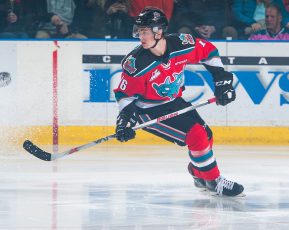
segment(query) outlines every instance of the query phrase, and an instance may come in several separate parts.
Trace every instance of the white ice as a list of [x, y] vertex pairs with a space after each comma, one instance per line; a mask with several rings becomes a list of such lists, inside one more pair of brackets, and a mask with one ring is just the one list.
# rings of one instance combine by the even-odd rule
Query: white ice
[[[61, 229], [99, 229], [103, 230], [118, 229], [153, 230], [172, 229], [222, 229], [243, 230], [270, 229], [289, 229], [289, 147], [272, 147], [216, 146], [214, 152], [223, 176], [229, 179], [234, 180], [244, 185], [246, 197], [242, 198], [229, 198], [213, 197], [194, 188], [192, 177], [187, 172], [188, 157], [186, 149], [172, 145], [166, 146], [135, 146], [103, 144], [84, 151], [78, 152], [54, 162], [41, 161], [23, 150], [9, 151], [0, 154], [0, 229], [35, 229], [39, 230], [48, 229], [56, 230]], [[60, 151], [72, 148], [62, 146]], [[43, 146], [44, 150], [49, 150], [50, 146]]]

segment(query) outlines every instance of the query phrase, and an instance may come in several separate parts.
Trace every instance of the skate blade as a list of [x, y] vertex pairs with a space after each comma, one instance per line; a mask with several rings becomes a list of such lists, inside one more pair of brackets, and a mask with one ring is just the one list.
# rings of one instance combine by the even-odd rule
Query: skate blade
[[246, 196], [245, 192], [244, 194], [243, 192], [235, 196], [220, 195], [215, 192], [211, 192], [210, 190], [209, 194], [214, 197], [218, 197], [231, 198], [242, 198]]

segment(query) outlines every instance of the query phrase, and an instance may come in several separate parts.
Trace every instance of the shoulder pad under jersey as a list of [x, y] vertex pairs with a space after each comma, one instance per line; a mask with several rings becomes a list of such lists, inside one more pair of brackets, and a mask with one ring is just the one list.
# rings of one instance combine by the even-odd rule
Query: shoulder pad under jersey
[[125, 57], [122, 61], [121, 65], [122, 65], [123, 72], [132, 77], [138, 77], [140, 76], [144, 69], [150, 68], [150, 66], [154, 64], [156, 60], [155, 59], [151, 53], [140, 45], [133, 50], [127, 55]]
[[172, 45], [179, 47], [181, 49], [183, 49], [189, 47], [195, 46], [195, 42], [196, 42], [195, 38], [190, 34], [184, 34], [180, 33], [182, 34], [172, 34], [166, 35], [166, 38], [168, 42]]

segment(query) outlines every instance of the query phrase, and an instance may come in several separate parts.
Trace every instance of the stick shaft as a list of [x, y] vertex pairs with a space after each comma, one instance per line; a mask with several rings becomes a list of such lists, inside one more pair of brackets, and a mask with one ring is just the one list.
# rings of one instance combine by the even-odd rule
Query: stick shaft
[[[214, 98], [209, 99], [204, 101], [202, 101], [196, 104], [193, 104], [190, 106], [175, 112], [165, 115], [160, 117], [141, 124], [132, 128], [135, 130], [136, 130], [144, 128], [156, 123], [172, 118], [187, 112], [203, 106], [212, 103], [213, 103], [217, 100]], [[82, 145], [66, 151], [62, 153], [59, 153], [59, 156], [63, 157], [64, 156], [69, 155], [75, 152], [89, 148], [93, 146], [112, 139], [116, 138], [116, 134], [115, 134], [104, 137], [86, 144]], [[53, 155], [57, 156], [57, 154], [53, 154], [52, 157], [53, 159]]]
[[212, 98], [205, 101], [202, 101], [194, 105], [193, 104], [190, 106], [185, 108], [160, 117], [154, 119], [147, 122], [146, 122], [134, 127], [133, 129], [135, 130], [147, 127], [151, 125], [168, 119], [178, 116], [187, 112], [203, 106], [214, 102], [217, 100], [214, 98]]
[[[76, 147], [73, 148], [61, 153], [57, 153], [53, 154], [46, 152], [42, 150], [31, 142], [32, 141], [26, 140], [23, 145], [23, 146], [25, 150], [42, 160], [50, 161], [61, 158], [63, 157], [88, 148], [106, 141], [116, 138], [116, 134], [114, 134], [99, 139], [89, 143]], [[144, 128], [162, 121], [164, 121], [180, 115], [187, 112], [203, 106], [209, 104], [213, 103], [217, 100], [214, 98], [209, 99], [198, 103], [185, 108], [163, 116], [157, 118], [141, 124], [132, 128], [136, 130]]]
[[63, 157], [67, 155], [74, 154], [72, 153], [77, 152], [83, 150], [84, 150], [93, 146], [112, 139], [116, 138], [116, 134], [113, 134], [99, 139], [89, 143], [76, 147], [73, 148], [64, 152], [60, 153], [52, 154], [51, 159], [52, 160], [54, 160]]

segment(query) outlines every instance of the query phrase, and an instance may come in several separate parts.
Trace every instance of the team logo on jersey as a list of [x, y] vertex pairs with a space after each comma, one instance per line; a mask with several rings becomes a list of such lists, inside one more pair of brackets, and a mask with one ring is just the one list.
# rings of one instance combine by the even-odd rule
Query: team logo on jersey
[[154, 80], [161, 74], [159, 70], [157, 68], [152, 74], [152, 75], [149, 81], [153, 81]]
[[168, 63], [163, 63], [161, 64], [164, 69], [167, 70], [171, 67], [171, 62], [169, 59]]
[[128, 72], [131, 74], [135, 72], [137, 69], [135, 67], [135, 61], [136, 59], [130, 55], [125, 61], [123, 65], [123, 68]]
[[183, 84], [183, 72], [179, 72], [181, 73], [175, 73], [173, 74], [174, 80], [172, 81], [170, 80], [170, 76], [167, 77], [164, 82], [160, 84], [154, 83], [152, 85], [158, 95], [162, 97], [168, 97], [171, 99], [176, 97], [178, 93], [180, 88]]
[[195, 42], [192, 36], [193, 35], [187, 34], [180, 34], [179, 37], [182, 42], [183, 45], [188, 44], [195, 44]]

